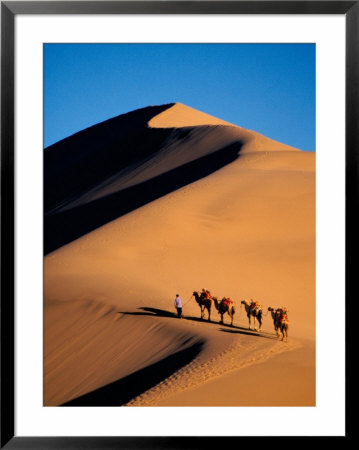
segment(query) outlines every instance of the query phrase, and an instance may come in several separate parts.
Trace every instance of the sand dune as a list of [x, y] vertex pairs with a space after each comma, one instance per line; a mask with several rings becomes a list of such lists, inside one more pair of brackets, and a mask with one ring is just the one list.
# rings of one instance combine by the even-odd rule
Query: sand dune
[[[170, 104], [136, 111], [83, 131], [45, 150], [45, 238], [47, 242], [44, 270], [44, 319], [45, 323], [44, 370], [44, 405], [173, 405], [212, 406], [315, 405], [315, 154], [303, 152], [179, 104]], [[261, 301], [264, 307], [286, 305], [290, 312], [290, 339], [288, 343], [277, 342], [269, 314], [265, 316], [262, 334], [250, 330], [239, 300], [252, 298]], [[212, 323], [199, 321], [199, 308], [191, 296], [193, 289], [209, 288], [218, 297], [231, 296], [237, 307], [233, 327], [219, 324], [217, 311], [212, 310]], [[250, 398], [238, 387], [249, 377], [253, 382], [280, 385], [277, 396], [264, 390], [260, 398]], [[174, 318], [173, 298], [177, 292], [183, 297], [185, 319]], [[300, 399], [296, 387], [303, 384]]]

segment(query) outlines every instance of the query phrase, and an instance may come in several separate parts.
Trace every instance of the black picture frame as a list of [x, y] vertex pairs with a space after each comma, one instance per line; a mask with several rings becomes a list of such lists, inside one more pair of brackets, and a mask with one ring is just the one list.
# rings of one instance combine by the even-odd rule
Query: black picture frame
[[[14, 252], [14, 120], [14, 64], [15, 16], [19, 14], [275, 14], [334, 14], [345, 15], [346, 27], [346, 195], [345, 203], [346, 235], [346, 307], [351, 292], [355, 293], [356, 279], [354, 258], [358, 244], [358, 221], [356, 212], [358, 201], [358, 196], [359, 104], [359, 1], [273, 1], [269, 0], [259, 1], [152, 1], [1, 1], [1, 8], [1, 435], [0, 448], [12, 449], [171, 449], [186, 448], [197, 449], [211, 446], [243, 444], [248, 437], [210, 437], [206, 436], [190, 437], [181, 436], [175, 437], [158, 436], [154, 437], [35, 437], [15, 436], [14, 370], [14, 286], [15, 278], [14, 265], [15, 261]], [[347, 421], [345, 439], [350, 435], [349, 425]], [[346, 394], [346, 411], [348, 411], [348, 398]], [[346, 328], [346, 342], [348, 342], [348, 332]]]

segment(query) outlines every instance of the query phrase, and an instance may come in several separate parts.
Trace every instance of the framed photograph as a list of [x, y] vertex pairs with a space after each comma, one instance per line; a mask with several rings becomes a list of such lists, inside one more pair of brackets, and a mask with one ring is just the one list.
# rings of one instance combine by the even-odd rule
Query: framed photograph
[[357, 243], [358, 61], [358, 1], [193, 1], [27, 2], [6, 1], [1, 5], [1, 448], [201, 448], [251, 437], [348, 437], [346, 418], [346, 299], [355, 288], [351, 260]]

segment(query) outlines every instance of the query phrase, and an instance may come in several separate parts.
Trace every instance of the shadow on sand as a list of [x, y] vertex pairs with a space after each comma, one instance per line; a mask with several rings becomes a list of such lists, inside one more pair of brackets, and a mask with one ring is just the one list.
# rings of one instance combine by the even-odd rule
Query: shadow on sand
[[171, 317], [176, 317], [177, 319], [177, 315], [175, 313], [169, 312], [169, 311], [151, 307], [141, 307], [137, 309], [143, 310], [140, 312], [135, 312], [137, 311], [131, 312], [127, 312], [119, 311], [118, 314], [129, 315], [133, 315], [135, 316], [139, 315], [141, 316], [146, 315], [150, 316]]
[[266, 333], [254, 331], [255, 330], [251, 331], [245, 328], [241, 327], [233, 326], [234, 327], [228, 326], [228, 328], [221, 328], [220, 331], [223, 332], [238, 334], [252, 336], [264, 338], [269, 339], [277, 339], [277, 338], [273, 336]]
[[[128, 315], [141, 316], [145, 315], [150, 316], [166, 317], [178, 319], [177, 315], [174, 311], [173, 313], [167, 310], [160, 309], [151, 307], [139, 307], [141, 311], [137, 311], [129, 312], [119, 311], [118, 314]], [[182, 319], [192, 321], [207, 323], [215, 325], [220, 325], [227, 326], [224, 324], [220, 324], [219, 320], [214, 320], [208, 321], [208, 318], [202, 319], [198, 317], [190, 316], [183, 315]]]
[[122, 406], [134, 398], [156, 385], [193, 360], [200, 352], [204, 343], [201, 341], [162, 360], [123, 378], [98, 389], [68, 402], [60, 406]]
[[[84, 192], [95, 184], [95, 180], [84, 180], [84, 186], [73, 185], [73, 192], [68, 189], [72, 186], [69, 180], [83, 178], [84, 168], [80, 169], [76, 167], [75, 175], [66, 173], [60, 178], [57, 174], [51, 178], [51, 174], [55, 170], [46, 169], [49, 173], [45, 182], [44, 252], [45, 255], [109, 222], [122, 216], [146, 204], [180, 188], [196, 181], [216, 171], [237, 159], [242, 145], [237, 142], [218, 149], [212, 153], [183, 164], [160, 175], [92, 201], [58, 213], [50, 212], [52, 208], [72, 197]], [[133, 153], [146, 142], [147, 147], [151, 147], [153, 153], [162, 145], [164, 140], [170, 136], [172, 129], [160, 130], [146, 128], [137, 133], [140, 137], [131, 136], [127, 146], [133, 147]], [[94, 174], [99, 177], [93, 166], [97, 167], [102, 165], [92, 163], [84, 173]], [[189, 130], [181, 129], [176, 132], [182, 135], [179, 139], [185, 140]], [[104, 181], [115, 174], [101, 174]], [[60, 186], [66, 186], [66, 191], [62, 192]], [[121, 146], [127, 147], [121, 141]]]
[[[270, 339], [275, 339], [277, 338], [265, 332], [260, 332], [236, 325], [232, 325], [224, 323], [220, 323], [219, 320], [211, 321], [192, 316], [183, 316], [184, 320], [194, 321], [198, 322], [207, 323], [220, 326], [226, 328], [220, 328], [219, 331], [223, 332], [239, 334]], [[177, 315], [167, 310], [160, 309], [151, 307], [139, 307], [140, 311], [127, 312], [119, 311], [118, 314], [140, 316], [146, 315], [149, 316], [153, 316], [175, 318], [177, 319]]]

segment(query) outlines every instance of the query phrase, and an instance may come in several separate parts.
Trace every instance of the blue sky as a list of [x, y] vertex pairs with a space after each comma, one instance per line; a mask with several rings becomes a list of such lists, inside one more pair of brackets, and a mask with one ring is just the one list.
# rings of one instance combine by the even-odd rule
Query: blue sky
[[240, 126], [254, 130], [276, 140], [304, 150], [315, 151], [315, 44], [44, 44], [44, 147], [50, 145], [85, 128], [110, 118], [144, 106], [179, 102]]

